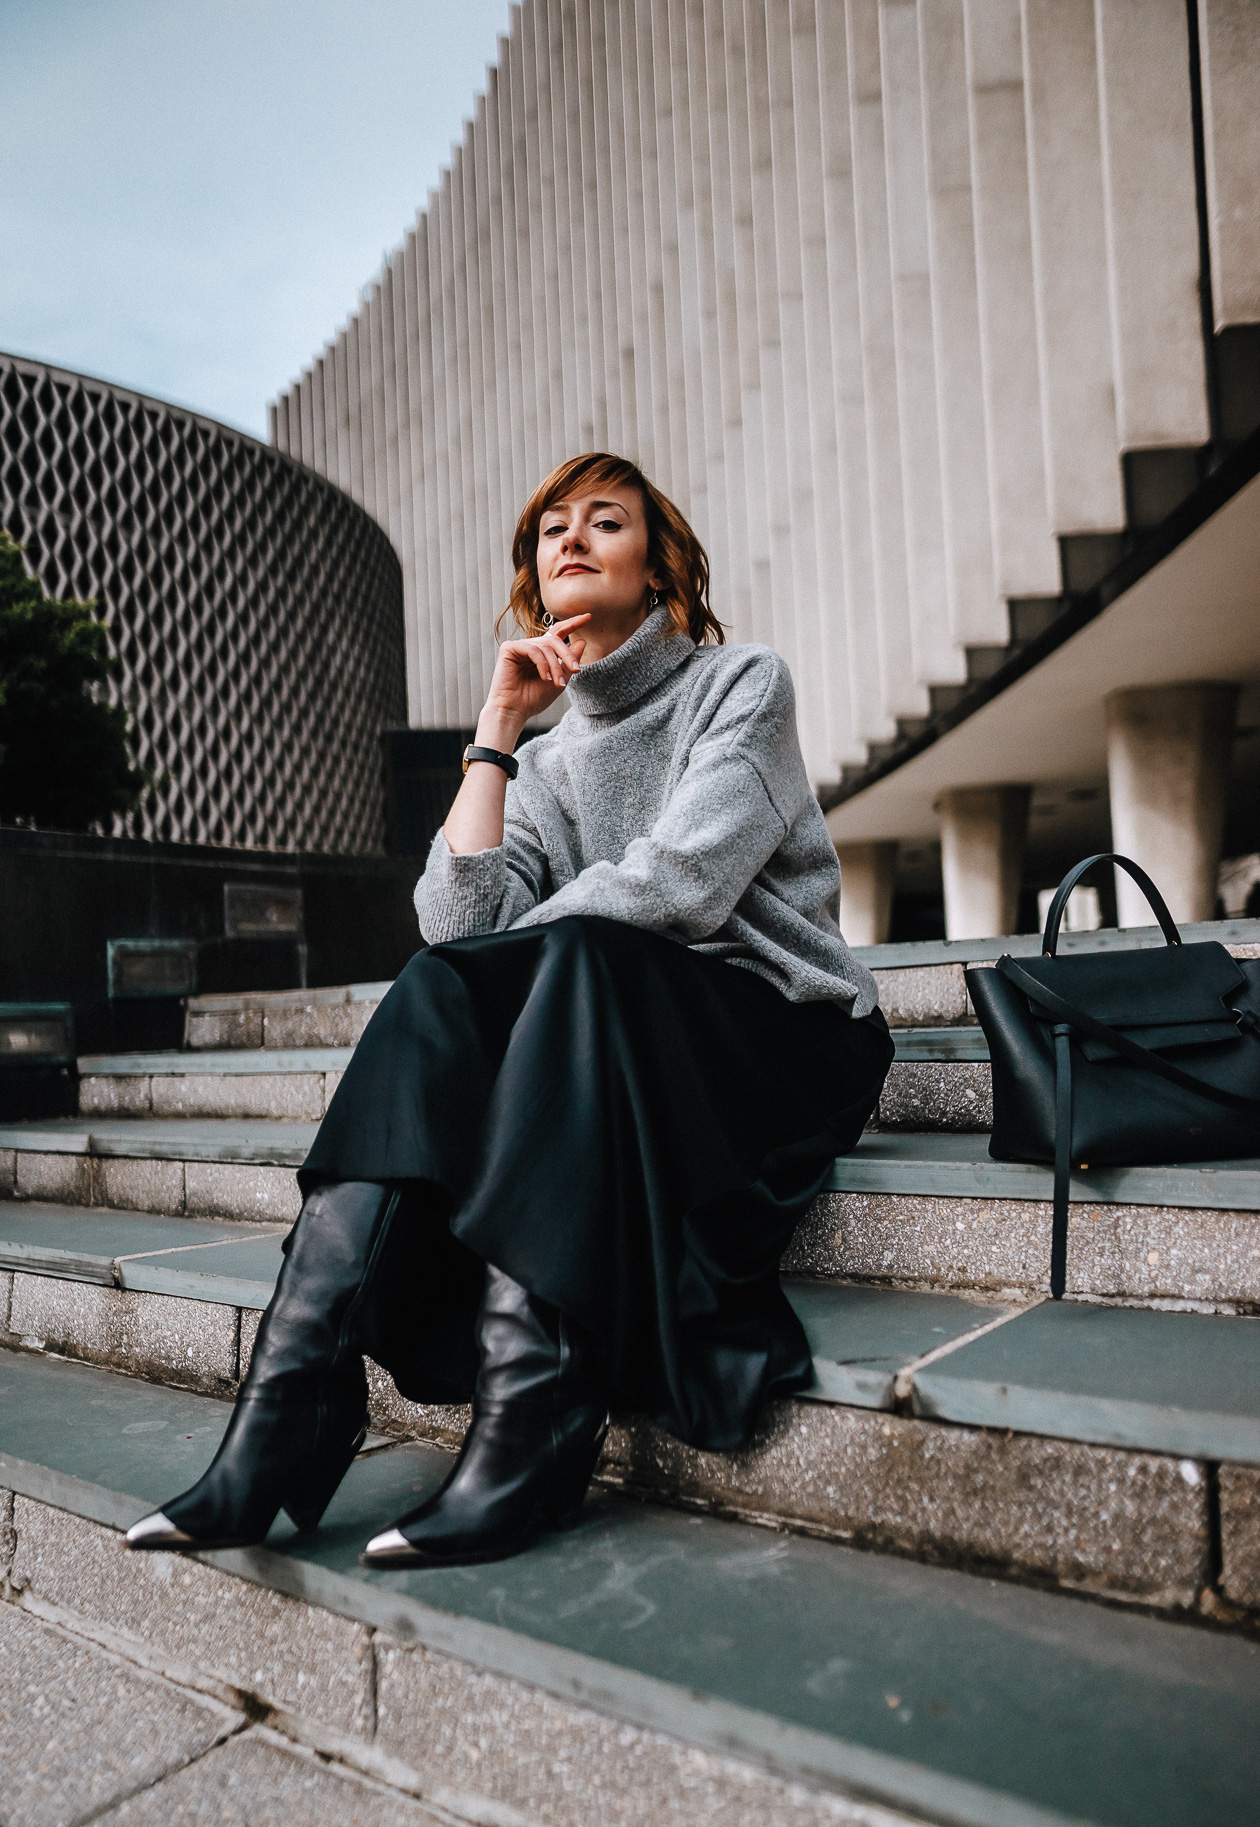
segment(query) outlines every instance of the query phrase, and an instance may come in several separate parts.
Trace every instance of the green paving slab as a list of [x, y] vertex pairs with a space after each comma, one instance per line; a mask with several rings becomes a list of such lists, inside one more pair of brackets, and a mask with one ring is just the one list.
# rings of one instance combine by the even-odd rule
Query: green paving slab
[[915, 1360], [1019, 1308], [987, 1304], [958, 1296], [789, 1279], [783, 1287], [805, 1328], [814, 1360], [815, 1386], [803, 1393], [814, 1399], [867, 1408], [892, 1409], [896, 1374]]
[[[236, 1224], [68, 1206], [4, 1202], [0, 1207], [0, 1268], [108, 1284], [117, 1283], [116, 1259], [123, 1256], [178, 1251], [182, 1260], [189, 1260], [206, 1246], [232, 1248], [241, 1242], [241, 1226]], [[283, 1227], [259, 1228], [257, 1241], [267, 1243], [275, 1252]], [[277, 1234], [277, 1244], [269, 1243], [274, 1229]]]
[[982, 1029], [977, 1026], [894, 1028], [891, 1033], [895, 1046], [895, 1060], [902, 1063], [923, 1062], [987, 1062], [989, 1058], [988, 1044]]
[[111, 1119], [53, 1118], [27, 1123], [0, 1126], [0, 1147], [33, 1152], [54, 1152], [96, 1156], [205, 1161], [298, 1167], [302, 1164], [318, 1129], [319, 1124], [257, 1119], [185, 1119], [129, 1118]]
[[269, 1234], [247, 1239], [238, 1237], [198, 1247], [135, 1255], [116, 1261], [118, 1284], [126, 1290], [147, 1292], [259, 1310], [267, 1307], [282, 1263], [283, 1228]]
[[250, 1048], [225, 1051], [133, 1053], [129, 1054], [83, 1056], [77, 1061], [80, 1077], [293, 1074], [344, 1070], [353, 1055], [353, 1048], [274, 1049]]
[[1202, 1460], [1227, 1460], [1260, 1465], [1260, 1319], [1163, 1312], [1071, 1302], [1046, 1302], [914, 1375], [915, 1412], [933, 1418], [1160, 1452]]
[[[852, 1154], [836, 1159], [825, 1190], [946, 1197], [1022, 1199], [1048, 1201], [1052, 1198], [1053, 1176], [1051, 1167], [992, 1161], [985, 1134], [866, 1134]], [[1077, 1202], [1161, 1205], [1191, 1209], [1260, 1210], [1260, 1159], [1239, 1161], [1076, 1170], [1071, 1177], [1071, 1197]]]
[[[713, 1749], [753, 1758], [787, 1775], [970, 1827], [1165, 1827], [1249, 1827], [1260, 1822], [1260, 1643], [935, 1568], [593, 1494], [579, 1527], [510, 1562], [448, 1571], [371, 1573], [356, 1565], [362, 1540], [437, 1485], [450, 1460], [433, 1449], [407, 1445], [359, 1459], [316, 1535], [303, 1538], [278, 1525], [265, 1548], [205, 1557], [230, 1571], [441, 1652]], [[119, 1528], [188, 1483], [209, 1459], [228, 1412], [222, 1403], [66, 1363], [0, 1352], [0, 1485]]]

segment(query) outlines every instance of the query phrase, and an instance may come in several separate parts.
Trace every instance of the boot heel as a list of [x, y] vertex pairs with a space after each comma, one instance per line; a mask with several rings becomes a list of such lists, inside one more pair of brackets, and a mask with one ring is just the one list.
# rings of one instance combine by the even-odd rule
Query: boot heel
[[329, 1504], [366, 1439], [367, 1430], [365, 1425], [359, 1429], [352, 1442], [331, 1459], [324, 1458], [296, 1488], [291, 1488], [282, 1507], [300, 1532], [307, 1533], [317, 1528]]

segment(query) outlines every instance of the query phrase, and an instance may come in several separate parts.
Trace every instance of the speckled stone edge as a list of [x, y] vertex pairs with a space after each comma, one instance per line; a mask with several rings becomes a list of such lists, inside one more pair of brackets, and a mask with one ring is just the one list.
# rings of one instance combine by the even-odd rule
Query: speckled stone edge
[[[570, 1787], [564, 1812], [547, 1811], [558, 1827], [584, 1827], [594, 1800], [609, 1827], [634, 1827], [642, 1818], [642, 1780], [647, 1774], [660, 1795], [678, 1794], [680, 1808], [651, 1814], [655, 1827], [917, 1827], [924, 1817], [966, 1820], [973, 1827], [1072, 1827], [1061, 1816], [881, 1753], [492, 1625], [431, 1608], [408, 1596], [261, 1548], [181, 1557], [187, 1586], [205, 1579], [221, 1598], [227, 1574], [284, 1601], [294, 1629], [318, 1635], [337, 1617], [360, 1629], [372, 1652], [371, 1704], [350, 1730], [375, 1735], [379, 1715], [411, 1689], [423, 1689], [427, 1705], [457, 1704], [474, 1733], [484, 1764], [498, 1767], [502, 1801], [527, 1807], [541, 1796], [511, 1793], [524, 1723], [529, 1742], [542, 1728], [591, 1754], [600, 1781]], [[17, 1459], [0, 1458], [0, 1491], [15, 1494], [16, 1580], [2, 1594], [10, 1600], [40, 1587], [22, 1571], [24, 1522], [41, 1537], [45, 1564], [57, 1546], [79, 1563], [76, 1607], [90, 1617], [119, 1554], [114, 1532], [129, 1526], [145, 1506], [113, 1492]], [[153, 1607], [133, 1618], [146, 1640], [162, 1641], [164, 1607]], [[287, 1704], [263, 1690], [256, 1696], [264, 1705]], [[705, 1780], [679, 1784], [687, 1769]]]

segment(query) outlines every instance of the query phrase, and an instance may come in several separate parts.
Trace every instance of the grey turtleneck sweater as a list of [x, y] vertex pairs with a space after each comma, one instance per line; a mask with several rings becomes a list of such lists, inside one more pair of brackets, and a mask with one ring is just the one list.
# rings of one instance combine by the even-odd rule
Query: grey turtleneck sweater
[[431, 944], [579, 915], [604, 916], [654, 932], [760, 973], [793, 1001], [832, 1000], [858, 1018], [877, 1006], [874, 979], [847, 949], [838, 925], [840, 877], [836, 853], [806, 775], [796, 731], [792, 682], [784, 660], [763, 645], [699, 648], [658, 610], [615, 652], [582, 668], [569, 685], [571, 707], [557, 726], [519, 750], [519, 775], [507, 788], [503, 845], [471, 854], [453, 854], [439, 831], [414, 896], [422, 934]]

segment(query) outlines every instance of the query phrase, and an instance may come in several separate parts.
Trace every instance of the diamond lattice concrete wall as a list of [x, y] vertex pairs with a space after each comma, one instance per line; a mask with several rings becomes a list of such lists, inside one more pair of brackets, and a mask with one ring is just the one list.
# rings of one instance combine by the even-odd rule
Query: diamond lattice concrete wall
[[362, 509], [329, 482], [252, 438], [193, 414], [87, 377], [0, 354], [0, 523], [25, 545], [27, 561], [51, 596], [96, 599], [122, 668], [110, 691], [131, 713], [136, 761], [170, 777], [128, 824], [131, 833], [163, 840], [362, 854], [385, 848], [379, 730], [407, 722], [401, 569], [385, 534]]

